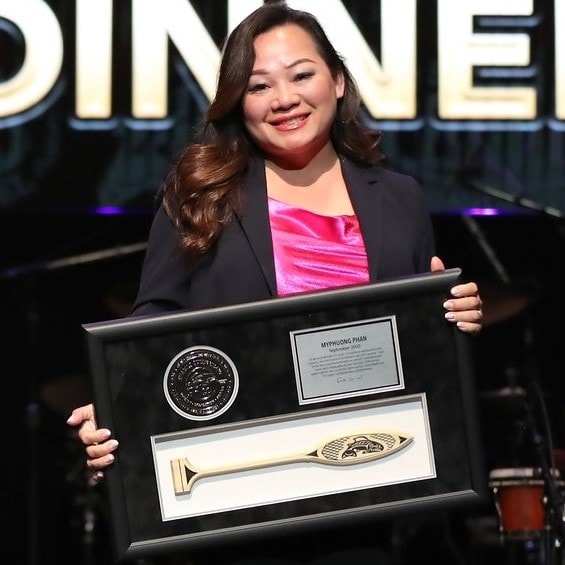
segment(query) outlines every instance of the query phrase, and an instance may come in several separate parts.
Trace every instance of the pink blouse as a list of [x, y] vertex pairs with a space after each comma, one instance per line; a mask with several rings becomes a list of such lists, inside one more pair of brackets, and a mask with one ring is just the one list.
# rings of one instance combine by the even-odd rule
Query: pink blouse
[[278, 295], [285, 295], [301, 292], [318, 290], [368, 282], [368, 268], [366, 252], [356, 215], [326, 216], [292, 206], [269, 197], [269, 212], [273, 243]]

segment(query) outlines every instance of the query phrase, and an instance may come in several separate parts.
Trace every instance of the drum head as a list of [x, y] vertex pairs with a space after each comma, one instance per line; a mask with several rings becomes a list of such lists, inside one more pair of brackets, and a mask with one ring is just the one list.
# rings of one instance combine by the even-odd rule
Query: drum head
[[[489, 474], [489, 479], [493, 480], [516, 479], [536, 479], [540, 480], [543, 479], [543, 470], [538, 467], [526, 467], [522, 468], [500, 468], [491, 470]], [[552, 469], [552, 477], [559, 478], [560, 474], [559, 469]]]

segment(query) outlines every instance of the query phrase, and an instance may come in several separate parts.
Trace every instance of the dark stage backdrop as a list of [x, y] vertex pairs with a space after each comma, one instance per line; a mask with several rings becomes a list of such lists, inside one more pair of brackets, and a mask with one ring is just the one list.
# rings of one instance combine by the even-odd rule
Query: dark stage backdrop
[[[15, 0], [0, 3], [0, 303], [2, 307], [2, 369], [5, 385], [0, 404], [5, 430], [5, 461], [0, 504], [5, 553], [8, 562], [109, 563], [105, 510], [98, 491], [90, 491], [85, 479], [83, 454], [64, 422], [71, 408], [91, 398], [81, 324], [123, 316], [135, 293], [156, 192], [172, 157], [191, 136], [208, 100], [178, 47], [182, 40], [168, 42], [167, 114], [158, 118], [137, 118], [132, 111], [132, 6], [139, 2], [99, 0]], [[526, 57], [520, 64], [500, 65], [501, 51], [481, 56], [484, 64], [474, 64], [470, 79], [474, 88], [503, 88], [497, 117], [445, 117], [449, 104], [440, 101], [440, 85], [459, 85], [461, 78], [454, 70], [440, 71], [439, 62], [455, 49], [464, 67], [478, 52], [456, 46], [461, 14], [468, 14], [478, 4], [473, 0], [317, 0], [292, 4], [331, 11], [342, 5], [378, 59], [386, 59], [388, 74], [411, 62], [402, 49], [410, 45], [411, 30], [415, 30], [414, 116], [401, 118], [372, 114], [371, 106], [392, 83], [376, 79], [374, 94], [364, 75], [356, 75], [365, 85], [364, 116], [369, 124], [384, 131], [383, 145], [390, 167], [416, 176], [428, 195], [437, 235], [438, 251], [449, 266], [461, 266], [465, 277], [480, 281], [485, 308], [485, 329], [475, 341], [475, 361], [487, 466], [531, 467], [540, 464], [526, 422], [521, 390], [527, 390], [540, 430], [545, 433], [544, 409], [548, 414], [552, 447], [565, 447], [565, 398], [560, 321], [564, 318], [565, 234], [561, 212], [565, 210], [565, 161], [563, 103], [559, 103], [555, 66], [565, 23], [560, 0], [492, 0], [481, 5], [492, 13], [469, 17], [476, 36], [510, 34], [510, 59], [523, 49]], [[111, 112], [106, 118], [82, 118], [77, 113], [77, 38], [89, 29], [76, 24], [78, 6], [93, 6], [94, 55], [104, 52], [98, 9], [112, 13]], [[497, 528], [493, 505], [458, 521], [438, 524], [431, 518], [400, 531], [402, 541], [413, 534], [416, 560], [437, 549], [436, 562], [461, 561], [453, 551], [469, 555], [476, 551], [478, 564], [496, 546]], [[18, 108], [14, 92], [29, 92], [29, 82], [19, 82], [30, 39], [59, 27], [62, 39], [61, 68], [41, 97]], [[228, 28], [228, 8], [244, 5], [243, 0], [155, 0], [155, 6], [190, 5], [218, 48]], [[535, 92], [529, 119], [513, 116], [512, 87]], [[55, 56], [54, 37], [32, 44], [36, 73]], [[474, 91], [486, 113], [493, 97]], [[206, 60], [206, 50], [200, 45], [191, 61]], [[453, 25], [438, 24], [448, 9]], [[469, 538], [486, 524], [487, 531], [481, 539]], [[414, 4], [416, 17], [412, 25], [407, 15]], [[402, 88], [394, 95], [409, 105]], [[527, 46], [516, 40], [520, 33], [528, 38]], [[354, 44], [350, 31], [342, 45]], [[534, 392], [539, 383], [543, 404]], [[405, 72], [406, 91], [413, 92]], [[390, 37], [383, 33], [398, 24]], [[444, 35], [452, 27], [457, 35]]]
[[[559, 31], [558, 4], [550, 0], [494, 1], [480, 9], [473, 2], [430, 0], [332, 0], [322, 3], [295, 0], [290, 4], [341, 18], [338, 26], [326, 25], [362, 87], [366, 120], [371, 126], [385, 131], [383, 146], [391, 166], [417, 177], [426, 188], [433, 211], [443, 213], [478, 207], [506, 208], [516, 212], [531, 208], [559, 216], [565, 208], [565, 149], [563, 140], [565, 95], [556, 78], [555, 66], [565, 50]], [[82, 213], [116, 206], [125, 211], [147, 210], [172, 156], [191, 136], [207, 101], [204, 84], [210, 85], [212, 45], [219, 49], [229, 27], [228, 11], [246, 3], [217, 0], [167, 0], [153, 4], [171, 19], [142, 28], [132, 15], [142, 3], [103, 0], [88, 14], [88, 1], [48, 0], [34, 3], [26, 13], [17, 1], [3, 3], [0, 12], [0, 211]], [[147, 98], [150, 87], [165, 87], [166, 109], [154, 118], [133, 107], [133, 74], [139, 79], [138, 96]], [[163, 56], [156, 28], [169, 31], [168, 59], [158, 59]], [[152, 66], [165, 74], [142, 83], [142, 71]], [[192, 46], [185, 39], [192, 34], [210, 39]], [[174, 18], [186, 25], [180, 32], [172, 27]], [[107, 79], [108, 92], [95, 89]], [[41, 78], [49, 67], [54, 77]], [[95, 114], [104, 105], [108, 115]], [[165, 61], [162, 67], [150, 57]], [[198, 73], [208, 73], [208, 83]]]

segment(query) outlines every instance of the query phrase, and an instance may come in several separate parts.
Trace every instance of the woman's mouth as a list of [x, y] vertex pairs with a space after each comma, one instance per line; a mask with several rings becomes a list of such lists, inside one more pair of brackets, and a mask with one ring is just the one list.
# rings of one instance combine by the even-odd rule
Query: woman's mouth
[[304, 124], [307, 119], [307, 115], [301, 115], [303, 116], [298, 116], [290, 118], [286, 120], [277, 121], [274, 125], [278, 130], [283, 131], [288, 131], [296, 129], [300, 127]]

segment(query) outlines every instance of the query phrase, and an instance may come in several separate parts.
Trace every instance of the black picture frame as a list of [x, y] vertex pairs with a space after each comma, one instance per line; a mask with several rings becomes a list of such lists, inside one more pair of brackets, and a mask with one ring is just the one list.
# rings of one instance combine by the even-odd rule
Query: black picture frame
[[[256, 537], [371, 519], [377, 519], [484, 502], [489, 491], [482, 456], [470, 339], [445, 320], [442, 305], [451, 287], [460, 280], [461, 269], [453, 269], [368, 284], [211, 309], [106, 321], [84, 325], [98, 425], [110, 428], [120, 443], [115, 463], [107, 469], [105, 483], [114, 553], [118, 561]], [[283, 496], [280, 500], [262, 499], [250, 506], [207, 507], [207, 497], [201, 497], [199, 511], [193, 514], [185, 492], [172, 499], [165, 489], [169, 477], [162, 478], [162, 447], [185, 441], [219, 438], [223, 441], [282, 426], [284, 434], [306, 431], [323, 420], [341, 427], [341, 418], [356, 423], [356, 417], [368, 415], [378, 421], [414, 424], [418, 431], [418, 442], [374, 463], [380, 470], [406, 468], [401, 459], [412, 457], [422, 472], [404, 479], [394, 471], [396, 479], [374, 484], [363, 482], [366, 470], [334, 471], [354, 480], [343, 491], [334, 487], [332, 470], [322, 490]], [[292, 350], [292, 333], [323, 328], [344, 328], [367, 321], [393, 321], [396, 333], [393, 348], [398, 367], [388, 367], [401, 373], [400, 386], [362, 389], [349, 387], [345, 395], [324, 395], [301, 405], [296, 363]], [[222, 408], [196, 417], [175, 406], [167, 392], [167, 378], [176, 360], [200, 345], [226, 355], [229, 363], [219, 363], [227, 375], [233, 369], [230, 400], [219, 402]], [[304, 472], [291, 466], [280, 473]], [[220, 477], [215, 488], [227, 479]]]

